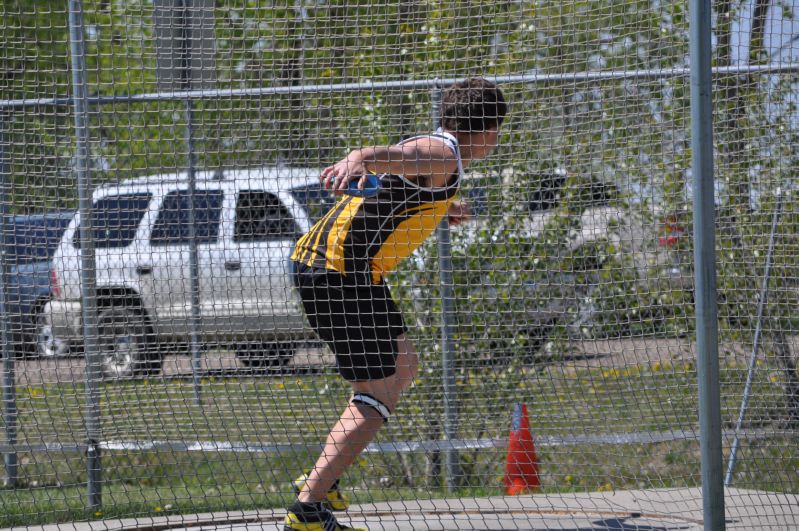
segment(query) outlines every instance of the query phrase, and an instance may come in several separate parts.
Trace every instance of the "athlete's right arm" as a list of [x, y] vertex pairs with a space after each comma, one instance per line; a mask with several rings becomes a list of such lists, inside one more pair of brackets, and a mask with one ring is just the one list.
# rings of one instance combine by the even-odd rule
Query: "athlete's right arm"
[[400, 145], [367, 147], [354, 150], [345, 158], [326, 168], [321, 172], [320, 179], [325, 187], [335, 192], [344, 192], [351, 180], [360, 179], [359, 188], [366, 184], [366, 174], [382, 174], [386, 173], [402, 175], [412, 181], [419, 176], [430, 176], [434, 186], [444, 186], [451, 174], [458, 170], [457, 156], [448, 145], [437, 139], [422, 137]]

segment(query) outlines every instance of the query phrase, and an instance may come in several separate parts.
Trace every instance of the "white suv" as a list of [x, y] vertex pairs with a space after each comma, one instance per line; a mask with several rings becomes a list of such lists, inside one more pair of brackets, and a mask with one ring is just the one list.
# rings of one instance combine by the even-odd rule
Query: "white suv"
[[[197, 173], [193, 207], [186, 173], [152, 176], [101, 186], [93, 194], [92, 223], [95, 249], [98, 304], [98, 340], [104, 374], [108, 377], [130, 376], [159, 370], [167, 345], [185, 346], [191, 336], [192, 298], [190, 271], [190, 219], [193, 211], [199, 274], [199, 321], [203, 344], [232, 346], [246, 365], [258, 368], [282, 363], [292, 356], [295, 339], [310, 337], [290, 277], [290, 255], [297, 237], [309, 229], [312, 222], [334, 199], [319, 186], [317, 169], [289, 167], [270, 167], [253, 169]], [[65, 232], [52, 261], [53, 300], [44, 308], [43, 321], [50, 326], [54, 335], [75, 345], [82, 339], [79, 217], [77, 213]]]

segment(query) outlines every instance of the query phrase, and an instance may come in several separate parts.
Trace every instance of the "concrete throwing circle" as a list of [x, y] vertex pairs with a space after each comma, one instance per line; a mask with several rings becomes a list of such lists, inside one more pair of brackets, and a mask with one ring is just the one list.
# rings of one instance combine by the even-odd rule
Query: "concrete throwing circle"
[[[609, 530], [620, 531], [658, 531], [701, 530], [702, 526], [695, 522], [675, 518], [632, 513], [628, 514], [591, 513], [571, 514], [556, 512], [545, 512], [525, 513], [516, 511], [508, 512], [489, 512], [481, 511], [447, 512], [352, 513], [338, 517], [341, 523], [356, 528], [363, 528], [369, 531], [408, 531], [412, 530], [439, 531], [461, 530], [480, 531], [540, 530], [587, 531]], [[258, 521], [205, 523], [195, 526], [181, 526], [170, 528], [174, 531], [283, 531], [282, 518], [262, 518]]]
[[[628, 491], [563, 493], [547, 493], [510, 497], [427, 499], [413, 499], [352, 506], [348, 512], [337, 515], [342, 524], [371, 531], [456, 531], [539, 531], [555, 529], [566, 531], [670, 531], [703, 529], [703, 502], [701, 488], [675, 488]], [[285, 511], [265, 509], [253, 511], [235, 511], [105, 520], [27, 527], [28, 531], [282, 531]], [[726, 521], [729, 529], [747, 529], [792, 530], [799, 529], [799, 495], [732, 488], [726, 488], [724, 502]]]

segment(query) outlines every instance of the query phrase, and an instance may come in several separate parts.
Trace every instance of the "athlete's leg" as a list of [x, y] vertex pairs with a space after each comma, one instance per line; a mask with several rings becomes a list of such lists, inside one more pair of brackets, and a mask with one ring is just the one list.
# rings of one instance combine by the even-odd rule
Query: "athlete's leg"
[[[299, 501], [306, 503], [324, 500], [327, 492], [336, 481], [373, 439], [385, 422], [384, 418], [378, 410], [371, 406], [360, 403], [349, 403], [328, 436], [322, 452], [318, 459], [298, 497]], [[353, 392], [369, 395], [387, 407], [389, 411], [393, 411], [398, 403], [400, 395], [415, 379], [418, 369], [418, 356], [411, 342], [402, 334], [396, 338], [397, 346], [396, 373], [384, 379], [352, 382]]]

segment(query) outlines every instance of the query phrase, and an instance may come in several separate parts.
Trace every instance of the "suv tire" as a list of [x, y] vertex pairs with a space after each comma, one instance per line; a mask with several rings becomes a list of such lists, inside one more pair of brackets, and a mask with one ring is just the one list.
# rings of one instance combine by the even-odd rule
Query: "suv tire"
[[295, 352], [294, 344], [287, 342], [276, 343], [272, 342], [256, 342], [241, 344], [236, 347], [236, 353], [238, 358], [245, 367], [256, 372], [267, 372], [271, 370], [279, 371], [287, 365], [293, 357]]
[[68, 341], [54, 336], [52, 327], [48, 322], [46, 316], [41, 312], [36, 315], [35, 329], [34, 333], [36, 354], [41, 358], [50, 358], [63, 357], [69, 354], [70, 346]]
[[112, 306], [100, 311], [98, 319], [98, 346], [100, 357], [101, 369], [104, 377], [109, 379], [126, 378], [157, 373], [161, 370], [162, 360], [156, 347], [151, 339], [152, 335], [151, 330], [140, 310], [126, 306]]

